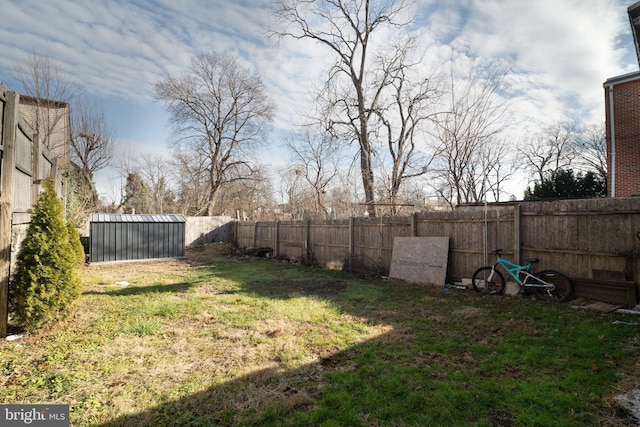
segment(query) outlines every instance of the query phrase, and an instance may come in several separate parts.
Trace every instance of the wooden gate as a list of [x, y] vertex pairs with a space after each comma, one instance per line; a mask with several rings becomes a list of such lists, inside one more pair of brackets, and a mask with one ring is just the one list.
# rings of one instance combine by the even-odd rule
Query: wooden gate
[[4, 337], [7, 333], [8, 319], [8, 300], [11, 271], [21, 242], [25, 235], [30, 221], [30, 209], [36, 201], [41, 189], [40, 184], [43, 178], [54, 177], [57, 195], [65, 195], [65, 181], [57, 161], [19, 112], [20, 94], [9, 91], [0, 83], [0, 251], [0, 336]]

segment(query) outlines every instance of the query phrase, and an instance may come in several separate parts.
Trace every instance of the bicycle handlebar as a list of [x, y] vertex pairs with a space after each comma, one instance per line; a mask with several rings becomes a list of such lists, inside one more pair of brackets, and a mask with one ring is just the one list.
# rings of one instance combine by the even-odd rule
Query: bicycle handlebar
[[[503, 249], [499, 248], [500, 249], [496, 249], [490, 253], [494, 253], [499, 256], [501, 256], [503, 251]], [[532, 259], [527, 259], [527, 262], [530, 263], [537, 263], [540, 261], [539, 258], [530, 258]]]

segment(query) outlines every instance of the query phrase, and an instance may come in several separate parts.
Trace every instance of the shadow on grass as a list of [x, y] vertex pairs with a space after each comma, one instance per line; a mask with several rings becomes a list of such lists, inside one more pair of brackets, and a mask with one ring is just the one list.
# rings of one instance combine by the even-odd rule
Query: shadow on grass
[[[440, 414], [429, 413], [426, 403], [431, 399], [429, 390], [448, 389], [448, 385], [441, 381], [439, 385], [430, 384], [431, 376], [426, 374], [420, 384], [413, 381], [415, 365], [408, 374], [407, 361], [393, 356], [399, 338], [392, 333], [318, 359], [318, 361], [294, 368], [286, 368], [274, 361], [273, 366], [244, 375], [235, 379], [177, 399], [168, 400], [148, 410], [124, 415], [100, 425], [104, 427], [131, 426], [328, 426], [408, 425], [419, 426], [445, 424], [452, 419], [450, 409], [443, 407]], [[494, 410], [487, 407], [486, 412], [490, 415]], [[462, 414], [461, 421], [468, 416]]]
[[[123, 415], [100, 425], [104, 427], [127, 426], [184, 426], [189, 425], [212, 426], [286, 426], [344, 425], [359, 426], [370, 425], [373, 420], [386, 420], [392, 422], [405, 422], [409, 425], [427, 425], [420, 406], [428, 396], [425, 388], [428, 375], [424, 379], [426, 383], [420, 386], [403, 379], [405, 369], [414, 369], [423, 364], [422, 355], [416, 360], [406, 354], [408, 331], [404, 328], [384, 328], [391, 331], [378, 336], [374, 339], [346, 348], [325, 348], [308, 363], [292, 367], [280, 360], [264, 361], [263, 368], [234, 379], [176, 399], [169, 399], [147, 410]], [[277, 300], [308, 296], [332, 302], [341, 311], [361, 318], [365, 316], [375, 325], [394, 323], [393, 315], [369, 312], [368, 303], [380, 298], [380, 294], [368, 295], [355, 294], [345, 279], [328, 277], [315, 281], [257, 282], [246, 284], [236, 291]], [[164, 287], [163, 291], [176, 290], [180, 285]], [[117, 290], [120, 296], [130, 289]], [[420, 289], [414, 287], [413, 292], [421, 293]], [[410, 378], [416, 373], [411, 370]]]
[[173, 284], [162, 284], [143, 286], [136, 286], [134, 285], [124, 286], [112, 289], [107, 289], [103, 291], [83, 291], [83, 295], [100, 295], [117, 296], [140, 295], [156, 293], [183, 293], [194, 287], [200, 286], [198, 284], [188, 283], [177, 283]]
[[220, 385], [213, 386], [201, 392], [194, 393], [182, 398], [167, 401], [148, 410], [132, 414], [124, 415], [101, 425], [105, 427], [128, 426], [184, 426], [188, 425], [213, 426], [258, 425], [262, 426], [309, 425], [318, 425], [317, 418], [313, 411], [322, 396], [322, 389], [326, 384], [325, 373], [322, 363], [316, 363], [295, 369], [285, 370], [277, 366], [256, 371]]
[[[292, 367], [277, 359], [265, 364], [264, 368], [194, 393], [163, 401], [152, 408], [120, 416], [100, 426], [104, 427], [127, 426], [354, 426], [387, 425], [419, 426], [514, 425], [593, 425], [599, 414], [594, 414], [594, 401], [575, 397], [577, 384], [585, 380], [582, 376], [595, 377], [590, 365], [577, 376], [563, 359], [551, 366], [546, 361], [542, 370], [502, 356], [501, 340], [515, 340], [519, 353], [555, 351], [549, 343], [570, 340], [571, 335], [558, 339], [554, 336], [544, 337], [539, 327], [528, 326], [541, 305], [502, 297], [485, 298], [463, 291], [445, 293], [406, 285], [382, 284], [362, 287], [355, 290], [345, 281], [328, 279], [322, 283], [309, 282], [255, 283], [247, 284], [239, 291], [276, 299], [283, 299], [306, 295], [332, 301], [342, 312], [365, 319], [369, 325], [386, 325], [388, 332], [347, 348], [326, 349], [311, 362]], [[594, 380], [598, 389], [605, 390], [613, 381], [603, 374]], [[524, 310], [518, 315], [530, 317], [517, 324], [509, 313], [514, 308]], [[157, 286], [157, 291], [177, 291], [187, 284]], [[549, 335], [558, 334], [560, 327], [549, 324]], [[512, 331], [522, 325], [529, 328], [519, 336]], [[130, 295], [135, 288], [118, 290], [118, 295]], [[564, 325], [566, 313], [559, 316], [559, 325]], [[154, 292], [146, 287], [140, 291]]]

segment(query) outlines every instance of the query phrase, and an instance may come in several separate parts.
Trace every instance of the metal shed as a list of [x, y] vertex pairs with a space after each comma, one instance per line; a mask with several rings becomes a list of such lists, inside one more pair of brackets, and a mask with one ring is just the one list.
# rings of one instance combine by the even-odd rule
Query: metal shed
[[91, 214], [90, 221], [89, 261], [94, 262], [103, 262], [114, 261], [185, 257], [185, 216], [175, 214], [165, 215]]

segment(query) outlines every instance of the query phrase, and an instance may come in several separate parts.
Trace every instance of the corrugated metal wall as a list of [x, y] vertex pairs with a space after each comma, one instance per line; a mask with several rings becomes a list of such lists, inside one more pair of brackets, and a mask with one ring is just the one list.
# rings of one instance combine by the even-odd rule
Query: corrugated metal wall
[[107, 214], [93, 214], [90, 219], [90, 262], [96, 262], [185, 257], [185, 218], [181, 215], [129, 215]]

